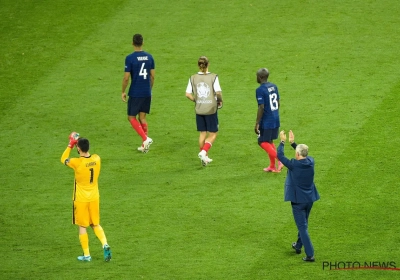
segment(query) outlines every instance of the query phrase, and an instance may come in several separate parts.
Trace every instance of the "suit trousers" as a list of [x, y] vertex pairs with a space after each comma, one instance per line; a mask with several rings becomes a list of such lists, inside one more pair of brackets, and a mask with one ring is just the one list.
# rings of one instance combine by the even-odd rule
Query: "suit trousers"
[[293, 215], [296, 225], [298, 229], [298, 238], [296, 244], [296, 249], [301, 249], [304, 244], [304, 249], [307, 256], [314, 256], [314, 250], [308, 231], [308, 220], [311, 209], [313, 205], [313, 202], [305, 203], [297, 203], [291, 202]]

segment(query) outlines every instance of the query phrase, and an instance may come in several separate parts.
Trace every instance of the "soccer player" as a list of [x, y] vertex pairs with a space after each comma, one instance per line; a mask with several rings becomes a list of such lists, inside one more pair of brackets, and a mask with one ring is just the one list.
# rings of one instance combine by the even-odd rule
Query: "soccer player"
[[[61, 157], [61, 162], [70, 168], [74, 169], [75, 175], [73, 197], [73, 224], [79, 225], [79, 238], [81, 246], [83, 250], [83, 256], [78, 256], [78, 261], [91, 261], [91, 257], [89, 249], [89, 241], [87, 231], [89, 226], [93, 229], [95, 234], [102, 244], [104, 256], [104, 260], [108, 262], [111, 258], [111, 250], [103, 229], [100, 224], [99, 203], [99, 198], [98, 179], [100, 172], [101, 162], [100, 157], [96, 154], [91, 155], [89, 152], [89, 140], [85, 138], [78, 138], [79, 134], [73, 132], [70, 136], [68, 146], [63, 153]], [[71, 150], [76, 146], [80, 157], [78, 158], [69, 158]]]
[[295, 149], [295, 159], [288, 159], [284, 154], [284, 146], [286, 139], [286, 135], [284, 131], [280, 131], [280, 144], [278, 147], [278, 158], [288, 169], [285, 185], [284, 200], [287, 201], [291, 201], [292, 211], [296, 225], [298, 229], [298, 240], [291, 244], [297, 255], [301, 253], [301, 248], [304, 246], [306, 257], [302, 257], [304, 261], [311, 262], [315, 262], [314, 253], [314, 249], [308, 231], [308, 219], [314, 202], [319, 200], [320, 196], [317, 190], [314, 182], [315, 164], [314, 158], [308, 155], [308, 146], [304, 144], [297, 145], [294, 140], [294, 134], [290, 129], [289, 134], [289, 141], [293, 149]]
[[270, 160], [270, 165], [263, 170], [266, 172], [280, 172], [283, 166], [279, 161], [276, 169], [277, 152], [273, 140], [278, 138], [278, 133], [280, 125], [279, 109], [280, 103], [280, 98], [277, 86], [269, 81], [268, 83], [269, 72], [267, 68], [262, 68], [257, 71], [257, 81], [260, 85], [256, 90], [256, 96], [258, 107], [256, 122], [255, 127], [255, 132], [258, 136], [258, 143], [261, 148], [267, 152]]
[[195, 103], [195, 108], [197, 129], [200, 133], [199, 140], [200, 153], [198, 155], [203, 166], [205, 166], [213, 160], [208, 157], [208, 152], [217, 136], [218, 130], [218, 120], [217, 109], [222, 107], [223, 102], [222, 97], [222, 91], [219, 82], [218, 75], [208, 71], [209, 61], [207, 57], [201, 56], [198, 60], [198, 66], [200, 71], [196, 74], [192, 75], [189, 80], [186, 91], [186, 97]]
[[146, 118], [146, 114], [149, 114], [151, 105], [152, 89], [155, 77], [155, 63], [152, 55], [142, 50], [143, 42], [143, 37], [140, 33], [133, 36], [133, 42], [134, 52], [127, 56], [125, 60], [125, 71], [122, 83], [122, 100], [127, 103], [126, 89], [131, 79], [128, 96], [129, 96], [127, 108], [128, 120], [134, 129], [142, 139], [142, 146], [137, 149], [144, 153], [148, 153], [150, 145], [154, 142], [151, 138], [147, 136], [148, 132], [148, 126]]

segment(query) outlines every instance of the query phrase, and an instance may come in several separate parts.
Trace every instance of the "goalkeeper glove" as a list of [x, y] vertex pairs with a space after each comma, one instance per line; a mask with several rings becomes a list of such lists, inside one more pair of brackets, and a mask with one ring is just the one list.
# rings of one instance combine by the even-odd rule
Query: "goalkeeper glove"
[[79, 137], [79, 133], [75, 132], [72, 132], [69, 137], [69, 142], [68, 147], [72, 148], [71, 149], [77, 144]]

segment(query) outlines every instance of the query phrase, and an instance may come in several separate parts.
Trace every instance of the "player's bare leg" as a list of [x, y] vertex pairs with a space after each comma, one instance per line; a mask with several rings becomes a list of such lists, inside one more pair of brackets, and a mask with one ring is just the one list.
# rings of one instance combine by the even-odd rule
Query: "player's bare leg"
[[208, 136], [207, 133], [201, 132], [200, 135], [199, 141], [199, 145], [201, 145], [201, 141], [203, 140], [203, 136], [205, 138], [203, 144], [204, 142], [204, 144], [201, 151], [198, 155], [198, 156], [201, 160], [202, 165], [205, 166], [209, 163], [212, 162], [212, 159], [208, 158], [207, 153], [208, 155], [208, 151], [211, 147], [217, 136], [217, 132], [208, 132]]
[[205, 131], [201, 131], [199, 137], [199, 147], [201, 151], [205, 143], [205, 141], [207, 137], [207, 132]]

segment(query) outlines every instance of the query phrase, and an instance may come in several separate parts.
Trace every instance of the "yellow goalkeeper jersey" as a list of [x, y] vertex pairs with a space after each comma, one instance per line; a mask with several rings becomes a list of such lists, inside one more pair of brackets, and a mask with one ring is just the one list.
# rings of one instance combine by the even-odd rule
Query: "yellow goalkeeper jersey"
[[101, 162], [100, 157], [96, 154], [90, 155], [89, 157], [69, 158], [71, 148], [67, 147], [63, 154], [61, 158], [61, 162], [74, 170], [75, 174], [73, 197], [73, 201], [83, 202], [87, 202], [94, 201], [99, 199], [98, 178], [100, 173], [101, 166]]

